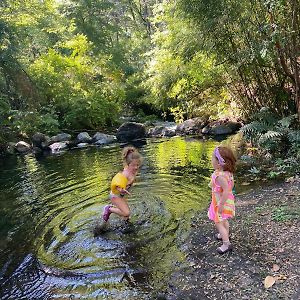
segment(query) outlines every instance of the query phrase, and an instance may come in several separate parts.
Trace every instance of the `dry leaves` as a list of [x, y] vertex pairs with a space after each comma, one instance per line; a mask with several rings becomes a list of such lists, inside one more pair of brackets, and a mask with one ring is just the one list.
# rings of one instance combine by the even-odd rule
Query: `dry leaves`
[[276, 279], [272, 276], [267, 276], [264, 281], [264, 287], [267, 289], [273, 286], [276, 281]]
[[245, 186], [250, 185], [250, 182], [242, 182], [241, 185]]
[[278, 272], [280, 268], [280, 266], [276, 264], [273, 264], [272, 269], [273, 272]]

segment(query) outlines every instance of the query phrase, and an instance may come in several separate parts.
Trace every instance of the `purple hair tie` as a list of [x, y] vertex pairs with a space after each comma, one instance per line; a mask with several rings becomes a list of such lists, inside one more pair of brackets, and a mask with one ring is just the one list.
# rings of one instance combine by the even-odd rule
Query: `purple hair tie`
[[214, 154], [218, 161], [220, 165], [224, 166], [225, 165], [225, 161], [223, 157], [221, 155], [219, 151], [219, 147], [216, 147], [214, 151]]

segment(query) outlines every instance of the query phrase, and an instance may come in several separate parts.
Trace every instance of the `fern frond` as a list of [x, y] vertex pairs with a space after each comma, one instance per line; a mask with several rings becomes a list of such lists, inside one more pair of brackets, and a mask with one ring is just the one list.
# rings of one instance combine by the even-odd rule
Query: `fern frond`
[[288, 140], [292, 143], [300, 143], [300, 130], [292, 130], [294, 131], [290, 131], [288, 134]]
[[254, 134], [263, 133], [269, 130], [270, 126], [266, 123], [264, 122], [254, 121], [250, 123], [245, 125], [241, 128], [242, 133], [249, 134]]
[[259, 112], [258, 112], [253, 116], [254, 120], [256, 120], [260, 122], [263, 122], [269, 125], [273, 125], [278, 122], [278, 118], [268, 107], [265, 107], [261, 108]]
[[297, 117], [297, 114], [293, 114], [295, 115], [291, 115], [280, 120], [278, 122], [279, 125], [286, 128], [290, 127]]
[[277, 142], [283, 137], [283, 133], [276, 131], [275, 131], [270, 130], [263, 134], [262, 134], [258, 140], [258, 143], [262, 145], [264, 145], [263, 144], [267, 146], [266, 144], [273, 144]]

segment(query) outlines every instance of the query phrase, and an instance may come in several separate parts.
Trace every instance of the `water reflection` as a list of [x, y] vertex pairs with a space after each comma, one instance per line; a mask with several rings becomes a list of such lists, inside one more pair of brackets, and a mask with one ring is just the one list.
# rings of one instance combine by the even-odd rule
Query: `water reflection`
[[216, 142], [175, 137], [170, 139], [150, 140], [139, 148], [144, 161], [129, 203], [132, 209], [133, 230], [127, 234], [122, 231], [122, 222], [118, 217], [113, 217], [106, 232], [95, 238], [93, 234], [93, 228], [100, 219], [101, 209], [107, 202], [110, 181], [113, 175], [122, 168], [119, 146], [71, 151], [59, 156], [51, 156], [37, 160], [32, 156], [13, 158], [5, 162], [0, 174], [0, 191], [1, 249], [0, 262], [4, 267], [2, 271], [1, 299], [70, 299], [94, 299], [101, 297], [120, 299], [148, 299], [153, 293], [164, 289], [169, 276], [184, 260], [181, 250], [182, 242], [189, 231], [190, 218], [196, 211], [206, 208], [210, 197], [208, 183], [211, 170], [210, 157]]

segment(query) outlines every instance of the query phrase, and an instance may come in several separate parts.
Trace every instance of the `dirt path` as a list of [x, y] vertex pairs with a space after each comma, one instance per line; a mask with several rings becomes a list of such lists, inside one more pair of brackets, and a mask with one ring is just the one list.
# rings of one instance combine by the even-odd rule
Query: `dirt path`
[[[171, 278], [167, 299], [194, 299], [201, 300], [210, 299], [263, 300], [268, 299], [273, 300], [284, 299], [300, 300], [300, 217], [300, 179], [293, 182], [280, 184], [268, 187], [264, 187], [237, 197], [237, 216], [232, 223], [232, 231], [231, 240], [234, 246], [233, 252], [222, 256], [216, 253], [216, 249], [220, 243], [214, 240], [214, 227], [204, 213], [196, 217], [193, 224], [194, 228], [185, 245], [185, 251], [189, 264], [185, 266]], [[266, 276], [273, 276], [276, 281], [274, 285], [267, 289], [263, 286]]]

